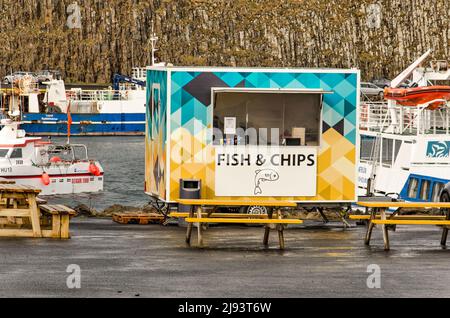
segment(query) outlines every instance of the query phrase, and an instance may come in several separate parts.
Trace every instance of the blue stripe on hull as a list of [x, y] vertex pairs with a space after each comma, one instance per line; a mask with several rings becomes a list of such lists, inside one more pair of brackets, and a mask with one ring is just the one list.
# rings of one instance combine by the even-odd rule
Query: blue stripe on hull
[[[104, 121], [113, 122], [134, 121], [139, 121], [145, 123], [145, 113], [100, 113], [98, 114], [71, 114], [72, 119], [74, 122], [79, 121], [86, 121], [99, 122]], [[54, 113], [50, 114], [40, 113], [24, 113], [22, 119], [22, 120], [27, 121], [45, 121], [52, 122], [63, 121], [67, 121], [67, 114], [63, 113]]]
[[[99, 135], [108, 135], [131, 134], [138, 134], [143, 135], [145, 131], [145, 124], [82, 124], [84, 125], [76, 124], [72, 124], [71, 129], [71, 135], [84, 135], [88, 134]], [[44, 134], [67, 135], [67, 124], [22, 124], [21, 127], [23, 129], [29, 134], [39, 134], [46, 135]]]
[[[145, 131], [145, 114], [72, 114], [71, 135], [110, 135], [131, 134], [142, 135]], [[43, 135], [47, 134], [58, 135], [67, 135], [67, 114], [58, 114], [24, 114], [22, 120], [25, 121], [36, 121], [33, 123], [24, 123], [20, 127], [30, 134], [38, 134]], [[76, 122], [93, 122], [80, 124]], [[130, 122], [141, 122], [139, 123], [128, 123]], [[56, 124], [51, 124], [52, 121]]]

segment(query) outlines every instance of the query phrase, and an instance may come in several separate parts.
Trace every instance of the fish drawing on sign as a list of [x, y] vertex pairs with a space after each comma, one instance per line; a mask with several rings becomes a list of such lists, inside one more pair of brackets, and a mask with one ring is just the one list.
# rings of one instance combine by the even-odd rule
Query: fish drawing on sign
[[276, 181], [279, 179], [279, 174], [275, 171], [271, 169], [265, 169], [263, 170], [256, 170], [255, 172], [256, 176], [255, 177], [255, 185], [254, 194], [257, 195], [262, 194], [261, 183], [261, 182], [265, 182], [267, 181], [271, 182]]

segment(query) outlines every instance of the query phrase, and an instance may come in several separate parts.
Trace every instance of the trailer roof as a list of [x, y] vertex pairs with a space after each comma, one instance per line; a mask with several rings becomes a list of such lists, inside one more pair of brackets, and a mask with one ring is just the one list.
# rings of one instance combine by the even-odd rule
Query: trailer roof
[[148, 66], [146, 70], [172, 71], [202, 72], [269, 72], [290, 73], [294, 72], [315, 73], [358, 73], [361, 71], [356, 68], [341, 69], [337, 68], [297, 68], [299, 67], [291, 68], [260, 67], [230, 67], [222, 66], [218, 67], [206, 66]]

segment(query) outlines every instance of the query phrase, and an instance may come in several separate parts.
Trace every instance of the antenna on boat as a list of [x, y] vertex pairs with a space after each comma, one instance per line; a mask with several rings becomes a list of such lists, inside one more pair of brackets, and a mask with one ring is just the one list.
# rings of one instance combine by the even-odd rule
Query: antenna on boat
[[[9, 113], [10, 117], [14, 117], [12, 116], [14, 109], [14, 86], [13, 81], [14, 83], [13, 77], [11, 76], [11, 88], [10, 107]], [[13, 74], [12, 68], [10, 68], [10, 73], [11, 75]]]
[[156, 44], [158, 40], [158, 38], [154, 32], [154, 26], [152, 21], [152, 28], [150, 40], [151, 46], [151, 66], [154, 66], [156, 62], [155, 53], [157, 51], [156, 46]]

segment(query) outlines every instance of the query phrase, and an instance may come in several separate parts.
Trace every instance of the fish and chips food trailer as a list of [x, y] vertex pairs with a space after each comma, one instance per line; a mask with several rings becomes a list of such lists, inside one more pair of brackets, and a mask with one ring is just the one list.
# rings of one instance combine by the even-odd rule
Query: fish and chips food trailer
[[265, 201], [281, 200], [320, 206], [332, 203], [349, 204], [357, 201], [357, 174], [359, 154], [358, 116], [360, 73], [355, 69], [246, 68], [226, 67], [192, 67], [154, 66], [147, 69], [147, 92], [145, 172], [145, 192], [157, 200], [167, 203], [174, 203], [180, 196], [185, 185], [198, 186], [200, 199]]

